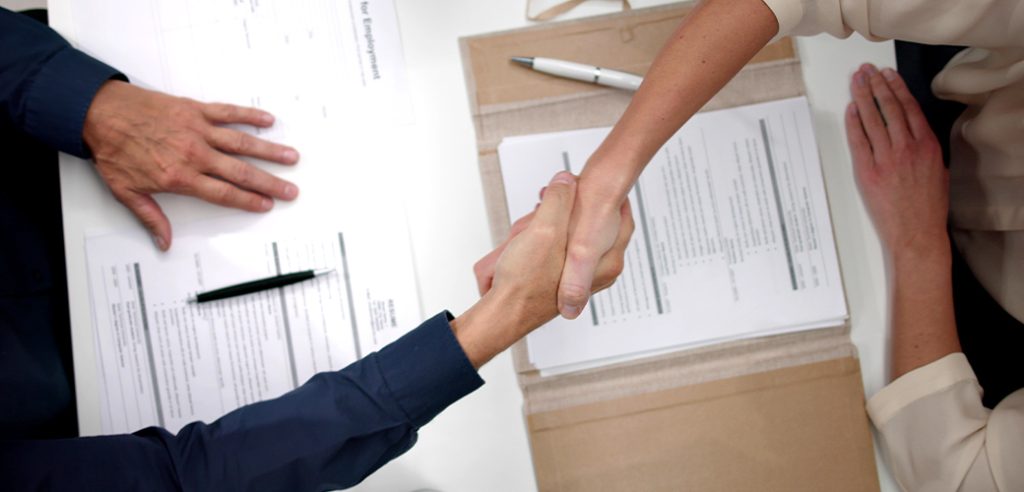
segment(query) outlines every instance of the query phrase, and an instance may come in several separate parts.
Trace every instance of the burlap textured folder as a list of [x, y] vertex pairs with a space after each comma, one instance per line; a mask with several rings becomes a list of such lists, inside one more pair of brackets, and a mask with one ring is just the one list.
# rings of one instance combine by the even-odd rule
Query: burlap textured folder
[[[525, 341], [512, 348], [540, 490], [698, 490], [871, 491], [879, 488], [856, 351], [845, 325], [827, 329], [727, 343], [557, 376], [543, 377], [529, 364]], [[508, 63], [511, 56], [547, 56], [643, 74], [690, 6], [685, 4], [647, 9], [464, 38], [460, 42], [477, 139], [480, 166], [494, 243], [505, 238], [510, 225], [496, 149], [501, 140], [508, 136], [612, 125], [627, 107], [631, 93], [536, 74]], [[790, 38], [765, 47], [703, 110], [718, 109], [804, 94], [799, 59]]]

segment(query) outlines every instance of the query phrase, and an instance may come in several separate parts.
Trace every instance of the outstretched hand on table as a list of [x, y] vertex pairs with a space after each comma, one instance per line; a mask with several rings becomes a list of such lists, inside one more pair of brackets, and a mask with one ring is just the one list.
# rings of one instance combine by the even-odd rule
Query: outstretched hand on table
[[120, 81], [109, 81], [98, 91], [86, 115], [82, 138], [93, 154], [97, 170], [117, 200], [126, 206], [147, 228], [159, 249], [168, 250], [172, 235], [169, 220], [153, 198], [154, 193], [167, 192], [193, 196], [214, 204], [255, 212], [265, 212], [272, 208], [275, 200], [294, 200], [298, 194], [298, 186], [274, 176], [232, 155], [247, 156], [281, 164], [295, 164], [300, 157], [295, 149], [263, 140], [241, 131], [223, 127], [229, 124], [242, 124], [265, 128], [274, 124], [273, 116], [261, 110], [225, 104], [203, 103], [148, 90]]

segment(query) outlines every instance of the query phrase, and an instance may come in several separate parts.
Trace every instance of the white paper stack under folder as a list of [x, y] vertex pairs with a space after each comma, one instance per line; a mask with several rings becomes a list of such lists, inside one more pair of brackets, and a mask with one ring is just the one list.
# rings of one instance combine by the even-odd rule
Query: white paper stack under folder
[[[681, 349], [743, 338], [836, 326], [848, 316], [810, 111], [806, 98], [793, 98], [695, 115], [651, 160], [630, 196], [636, 229], [626, 254], [626, 268], [614, 286], [595, 296], [577, 320], [556, 319], [528, 336], [529, 360], [547, 376]], [[506, 138], [498, 149], [511, 220], [533, 211], [539, 189], [559, 170], [566, 169], [578, 174], [610, 129], [592, 129]]]

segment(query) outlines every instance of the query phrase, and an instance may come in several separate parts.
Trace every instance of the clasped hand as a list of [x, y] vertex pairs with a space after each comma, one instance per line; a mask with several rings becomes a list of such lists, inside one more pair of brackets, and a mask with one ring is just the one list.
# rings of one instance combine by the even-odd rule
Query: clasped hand
[[[484, 347], [467, 347], [467, 353], [477, 367], [487, 360], [474, 359], [475, 354], [494, 354], [535, 328], [548, 321], [559, 313], [559, 286], [563, 279], [563, 269], [569, 260], [569, 245], [575, 208], [579, 206], [576, 178], [569, 173], [559, 172], [541, 194], [541, 202], [535, 211], [517, 220], [512, 226], [508, 239], [493, 251], [476, 263], [474, 270], [483, 299], [466, 314], [471, 318], [477, 317], [491, 321], [477, 325], [490, 325], [491, 337], [470, 337], [460, 334], [460, 340], [471, 338], [488, 345]], [[623, 269], [625, 251], [634, 229], [634, 225], [628, 199], [618, 208], [613, 239], [610, 245], [596, 261], [592, 275], [593, 282], [587, 285], [586, 296], [609, 287]], [[494, 321], [510, 325], [508, 330], [494, 329]], [[509, 336], [494, 336], [493, 333], [509, 333]]]
[[253, 157], [281, 164], [295, 164], [299, 157], [295, 149], [269, 142], [221, 125], [242, 124], [263, 128], [273, 125], [273, 116], [261, 110], [225, 104], [207, 104], [143, 89], [121, 81], [109, 81], [98, 91], [87, 113], [83, 130], [83, 139], [92, 152], [97, 170], [117, 200], [126, 206], [147, 228], [159, 249], [167, 250], [171, 243], [171, 228], [168, 219], [151, 194], [169, 192], [193, 196], [218, 205], [256, 212], [265, 212], [273, 207], [274, 199], [292, 200], [298, 196], [298, 187], [229, 154]]
[[[628, 198], [608, 199], [616, 193], [606, 191], [593, 180], [588, 181], [582, 176], [574, 189], [572, 206], [565, 211], [568, 215], [568, 235], [564, 249], [564, 256], [559, 263], [555, 297], [557, 310], [564, 318], [573, 319], [579, 316], [592, 294], [608, 287], [623, 269], [625, 249], [635, 227]], [[481, 296], [489, 291], [496, 275], [496, 264], [503, 251], [516, 236], [528, 228], [535, 215], [536, 211], [518, 220], [511, 228], [509, 240], [479, 261], [474, 268]], [[541, 194], [542, 200], [551, 189], [550, 184]]]
[[[478, 262], [474, 268], [482, 298], [464, 314], [452, 322], [453, 331], [471, 363], [477, 368], [530, 332], [558, 314], [558, 294], [562, 270], [567, 260], [567, 246], [569, 242], [572, 218], [578, 197], [576, 177], [567, 172], [559, 172], [541, 193], [541, 202], [534, 211], [515, 222], [506, 241]], [[626, 202], [621, 211], [622, 216], [613, 245], [596, 265], [592, 293], [611, 285], [622, 270], [624, 253], [635, 226]]]

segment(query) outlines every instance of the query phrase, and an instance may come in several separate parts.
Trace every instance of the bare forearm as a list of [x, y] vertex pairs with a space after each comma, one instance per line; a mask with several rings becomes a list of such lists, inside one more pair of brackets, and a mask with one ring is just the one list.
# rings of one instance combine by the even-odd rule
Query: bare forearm
[[929, 253], [898, 255], [894, 260], [894, 276], [892, 345], [892, 379], [960, 350], [953, 308], [950, 250], [948, 240]]
[[772, 11], [760, 0], [704, 0], [684, 20], [656, 58], [629, 106], [610, 134], [591, 158], [581, 176], [581, 186], [594, 186], [621, 199], [625, 196], [648, 162], [669, 137], [673, 134], [738, 72], [778, 31], [778, 23]]

